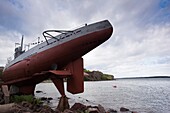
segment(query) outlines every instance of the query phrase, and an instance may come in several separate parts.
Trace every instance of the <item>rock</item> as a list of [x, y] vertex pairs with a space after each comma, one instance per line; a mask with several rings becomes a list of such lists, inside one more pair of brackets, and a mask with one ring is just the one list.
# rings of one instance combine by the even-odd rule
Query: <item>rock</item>
[[29, 107], [30, 105], [31, 104], [25, 101], [24, 101], [20, 104], [24, 107]]
[[79, 111], [84, 111], [88, 108], [86, 106], [80, 103], [75, 103], [70, 109], [70, 110], [74, 111], [81, 110]]
[[117, 111], [113, 109], [110, 109], [106, 112], [109, 113], [117, 113]]
[[38, 91], [40, 90], [36, 91], [36, 93], [43, 93], [43, 91]]
[[51, 97], [46, 98], [49, 100], [53, 100], [53, 98]]
[[13, 113], [17, 110], [15, 109], [14, 108], [16, 104], [14, 103], [9, 103], [11, 104], [6, 104], [0, 105], [0, 112], [3, 113]]
[[74, 112], [68, 109], [66, 109], [66, 111], [65, 109], [63, 113], [72, 113]]
[[99, 104], [98, 107], [99, 112], [101, 113], [105, 113], [106, 112], [104, 108], [104, 107]]
[[57, 109], [55, 109], [55, 113], [62, 113]]
[[42, 106], [40, 111], [38, 112], [41, 113], [57, 113], [53, 110], [48, 106]]
[[87, 103], [88, 101], [89, 103], [89, 100], [85, 99]]
[[130, 110], [129, 109], [122, 107], [120, 109], [121, 112], [125, 112]]
[[113, 86], [113, 88], [117, 88], [117, 86]]
[[48, 98], [46, 97], [41, 97], [40, 99], [43, 101], [47, 101]]
[[59, 113], [61, 112], [56, 112], [53, 110], [48, 106], [39, 105], [35, 104], [32, 104], [28, 102], [23, 101], [22, 104], [21, 102], [19, 106], [19, 104], [15, 105], [14, 109], [17, 111], [21, 111], [21, 113], [24, 112], [37, 113], [37, 112], [40, 113], [38, 112], [43, 113]]
[[138, 113], [136, 111], [132, 111], [131, 113]]
[[90, 107], [87, 109], [88, 113], [101, 113], [103, 112], [99, 112], [98, 108], [93, 107], [95, 108], [91, 107]]
[[81, 112], [94, 113], [106, 113], [106, 112], [103, 106], [100, 105], [96, 106], [86, 106], [80, 103], [76, 103], [69, 109], [73, 111], [73, 113]]

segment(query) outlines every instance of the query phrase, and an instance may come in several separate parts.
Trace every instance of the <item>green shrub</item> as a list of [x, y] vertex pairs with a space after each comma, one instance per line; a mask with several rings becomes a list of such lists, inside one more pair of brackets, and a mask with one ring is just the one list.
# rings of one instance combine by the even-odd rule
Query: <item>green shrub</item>
[[92, 71], [85, 69], [84, 69], [84, 73], [85, 72], [87, 73]]
[[103, 74], [101, 78], [103, 80], [113, 80], [113, 76], [112, 75], [104, 74]]

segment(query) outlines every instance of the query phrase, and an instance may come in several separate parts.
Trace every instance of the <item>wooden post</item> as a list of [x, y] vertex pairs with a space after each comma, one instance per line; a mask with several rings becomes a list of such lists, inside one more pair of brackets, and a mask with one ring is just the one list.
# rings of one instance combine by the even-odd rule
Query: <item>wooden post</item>
[[6, 104], [10, 102], [10, 94], [8, 88], [8, 86], [6, 85], [2, 85], [2, 91], [4, 95], [4, 99], [5, 103]]

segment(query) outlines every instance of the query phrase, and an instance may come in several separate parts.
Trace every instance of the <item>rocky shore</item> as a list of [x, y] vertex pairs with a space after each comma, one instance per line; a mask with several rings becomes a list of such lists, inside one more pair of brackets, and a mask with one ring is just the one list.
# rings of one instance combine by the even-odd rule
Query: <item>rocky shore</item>
[[[102, 105], [98, 104], [97, 106], [89, 105], [88, 106], [84, 104], [80, 103], [76, 103], [68, 109], [63, 110], [65, 111], [60, 111], [57, 109], [53, 109], [48, 105], [43, 103], [50, 103], [51, 99], [52, 100], [54, 99], [52, 98], [47, 97], [49, 98], [44, 97], [40, 98], [37, 99], [32, 96], [32, 98], [31, 99], [29, 95], [27, 96], [26, 94], [26, 101], [21, 98], [23, 98], [22, 94], [21, 96], [17, 96], [17, 100], [19, 100], [22, 102], [14, 101], [11, 97], [11, 102], [13, 103], [5, 104], [4, 103], [3, 95], [4, 94], [0, 93], [0, 113], [138, 113], [133, 111], [132, 111], [126, 108], [122, 107], [118, 110], [110, 109], [106, 110]], [[43, 91], [36, 91], [36, 93], [40, 93]]]
[[130, 111], [129, 109], [122, 107], [121, 106], [120, 111], [117, 111], [113, 109], [109, 109], [107, 112], [104, 108], [104, 107], [99, 104], [98, 106], [87, 106], [83, 104], [79, 103], [75, 103], [70, 109], [65, 109], [64, 111], [60, 111], [57, 109], [54, 110], [51, 108], [49, 106], [40, 104], [41, 105], [34, 104], [24, 101], [23, 102], [16, 104], [18, 103], [12, 103], [8, 104], [0, 105], [0, 111], [1, 109], [0, 113], [136, 113], [138, 112]]
[[[102, 105], [98, 104], [97, 106], [89, 105], [88, 106], [84, 104], [80, 103], [76, 103], [68, 109], [63, 110], [65, 111], [60, 111], [57, 109], [53, 109], [48, 105], [43, 103], [48, 103], [54, 98], [48, 98], [44, 97], [37, 99], [32, 96], [34, 100], [30, 99], [29, 97], [30, 100], [28, 101], [17, 102], [17, 101], [8, 104], [4, 104], [3, 96], [1, 92], [0, 97], [0, 102], [1, 100], [0, 107], [0, 113], [138, 113], [123, 107], [120, 108], [120, 110], [116, 110], [112, 109], [105, 110], [105, 109]], [[18, 99], [21, 100], [22, 96]]]

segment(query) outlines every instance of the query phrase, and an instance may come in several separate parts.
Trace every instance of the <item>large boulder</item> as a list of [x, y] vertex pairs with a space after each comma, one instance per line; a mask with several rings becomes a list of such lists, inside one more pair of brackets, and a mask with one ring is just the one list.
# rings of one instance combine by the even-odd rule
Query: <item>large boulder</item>
[[130, 110], [124, 107], [121, 107], [120, 110], [122, 112], [130, 111]]
[[84, 111], [88, 108], [86, 106], [80, 103], [75, 103], [70, 109], [71, 111], [75, 111], [80, 110], [80, 111]]

